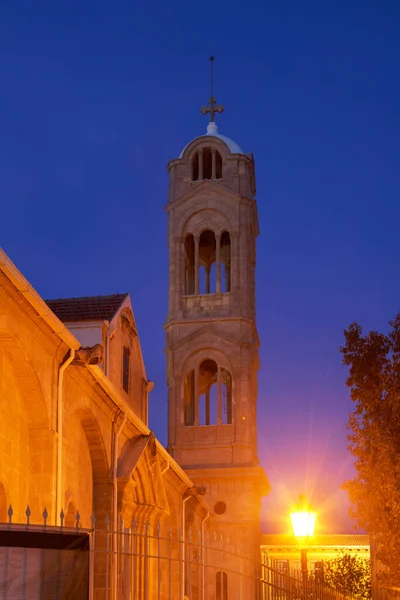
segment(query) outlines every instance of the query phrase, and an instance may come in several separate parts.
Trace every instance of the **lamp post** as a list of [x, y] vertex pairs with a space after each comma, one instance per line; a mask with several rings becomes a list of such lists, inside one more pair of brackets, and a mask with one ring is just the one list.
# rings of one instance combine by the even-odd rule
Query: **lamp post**
[[307, 566], [307, 551], [309, 539], [313, 536], [316, 518], [316, 514], [311, 507], [306, 501], [304, 497], [300, 497], [297, 506], [290, 514], [291, 521], [294, 535], [299, 544], [301, 553], [301, 567], [303, 587], [303, 596], [305, 600], [307, 596], [307, 583], [308, 579]]

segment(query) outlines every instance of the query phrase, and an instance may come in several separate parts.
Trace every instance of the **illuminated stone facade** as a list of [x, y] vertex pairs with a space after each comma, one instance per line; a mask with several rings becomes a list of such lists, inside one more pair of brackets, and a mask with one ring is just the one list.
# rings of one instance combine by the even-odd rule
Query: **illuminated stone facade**
[[[76, 512], [80, 511], [80, 527], [92, 528], [91, 514], [95, 514], [97, 527], [104, 527], [107, 514], [112, 526], [121, 514], [126, 527], [136, 518], [138, 530], [143, 530], [147, 520], [151, 533], [160, 525], [165, 533], [170, 526], [175, 538], [182, 523], [183, 510], [194, 528], [199, 531], [207, 512], [190, 479], [157, 441], [139, 415], [147, 415], [147, 380], [143, 364], [131, 371], [129, 392], [121, 391], [121, 352], [128, 345], [132, 356], [141, 356], [138, 338], [134, 333], [134, 317], [129, 303], [124, 302], [115, 314], [114, 346], [110, 345], [110, 372], [110, 380], [97, 365], [85, 364], [80, 358], [82, 344], [54, 314], [2, 251], [0, 252], [0, 523], [8, 521], [7, 508], [12, 503], [15, 523], [26, 523], [25, 511], [29, 503], [31, 511], [30, 523], [43, 523], [42, 509], [47, 508], [49, 525], [60, 524], [59, 514], [63, 508], [65, 515], [64, 525], [74, 526]], [[105, 570], [101, 562], [96, 561], [94, 585], [99, 599], [105, 586]], [[174, 581], [179, 586], [178, 566], [176, 562]], [[183, 498], [186, 494], [190, 498], [183, 509]], [[106, 331], [111, 323], [103, 323]]]
[[[187, 560], [199, 560], [199, 552], [191, 551], [190, 539], [203, 540], [209, 530], [257, 559], [260, 547], [260, 502], [270, 487], [257, 458], [257, 403], [258, 339], [255, 318], [255, 241], [258, 229], [253, 157], [245, 154], [229, 140], [216, 135], [216, 128], [188, 145], [180, 158], [169, 163], [170, 181], [168, 210], [170, 262], [169, 311], [166, 325], [167, 341], [167, 376], [169, 391], [168, 452], [159, 444], [148, 427], [148, 397], [153, 385], [147, 378], [129, 295], [62, 299], [46, 302], [37, 294], [4, 253], [0, 251], [0, 522], [6, 522], [8, 505], [14, 506], [13, 522], [26, 522], [25, 510], [29, 503], [32, 523], [42, 523], [44, 506], [48, 514], [48, 524], [59, 524], [62, 509], [65, 515], [64, 525], [73, 526], [79, 511], [81, 528], [91, 528], [94, 513], [97, 527], [104, 527], [107, 517], [114, 529], [120, 514], [126, 527], [134, 519], [142, 532], [146, 522], [153, 533], [159, 525], [178, 540], [189, 540]], [[225, 570], [205, 576], [200, 567], [193, 567], [197, 584], [190, 583], [191, 598], [216, 598], [234, 585], [228, 571], [244, 574], [242, 561], [231, 558]], [[173, 598], [187, 589], [186, 579], [191, 579], [179, 542], [173, 554]], [[94, 578], [97, 599], [105, 597], [105, 568], [96, 562]], [[250, 566], [243, 597], [251, 597], [255, 589]], [[205, 597], [199, 594], [202, 577]]]
[[257, 373], [259, 366], [255, 306], [255, 245], [258, 232], [254, 163], [252, 155], [242, 153], [239, 147], [229, 139], [218, 136], [215, 124], [210, 122], [207, 135], [196, 139], [187, 146], [179, 158], [169, 163], [170, 184], [167, 210], [169, 221], [169, 309], [166, 326], [167, 378], [169, 393], [169, 451], [195, 483], [205, 489], [205, 499], [211, 509], [211, 528], [241, 544], [250, 552], [258, 552], [260, 541], [260, 498], [269, 491], [268, 482], [257, 458]]

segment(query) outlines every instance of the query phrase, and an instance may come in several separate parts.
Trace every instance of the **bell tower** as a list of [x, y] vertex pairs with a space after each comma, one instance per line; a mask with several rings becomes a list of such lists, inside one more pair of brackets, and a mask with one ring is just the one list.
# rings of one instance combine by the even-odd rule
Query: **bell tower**
[[243, 152], [235, 142], [219, 133], [214, 114], [221, 111], [211, 92], [210, 106], [201, 110], [210, 116], [206, 134], [191, 141], [178, 157], [169, 162], [168, 242], [169, 248], [169, 310], [166, 325], [167, 380], [169, 393], [168, 442], [169, 452], [195, 482], [205, 488], [205, 499], [211, 510], [212, 529], [246, 542], [249, 547], [256, 547], [259, 543], [259, 521], [261, 497], [269, 492], [269, 484], [262, 468], [258, 465], [257, 446], [257, 374], [259, 367], [258, 349], [259, 341], [256, 327], [255, 284], [256, 238], [259, 232], [255, 194], [255, 173], [253, 156]]

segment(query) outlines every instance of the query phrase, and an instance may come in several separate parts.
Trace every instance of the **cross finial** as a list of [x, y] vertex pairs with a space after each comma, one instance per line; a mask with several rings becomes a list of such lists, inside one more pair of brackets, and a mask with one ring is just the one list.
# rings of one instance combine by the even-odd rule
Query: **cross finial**
[[210, 82], [211, 94], [209, 102], [209, 106], [203, 106], [200, 110], [203, 115], [210, 114], [210, 123], [213, 123], [215, 120], [215, 113], [223, 113], [224, 109], [223, 105], [217, 105], [213, 93], [213, 68], [214, 56], [210, 56]]

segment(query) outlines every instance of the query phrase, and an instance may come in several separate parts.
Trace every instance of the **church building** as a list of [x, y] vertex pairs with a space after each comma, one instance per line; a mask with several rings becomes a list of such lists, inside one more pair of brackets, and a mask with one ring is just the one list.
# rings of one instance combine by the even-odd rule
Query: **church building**
[[[157, 598], [225, 600], [254, 597], [256, 577], [255, 567], [260, 553], [260, 523], [261, 497], [269, 493], [269, 484], [257, 456], [257, 376], [259, 367], [255, 288], [256, 240], [258, 230], [254, 158], [218, 131], [214, 115], [222, 110], [211, 95], [210, 106], [202, 111], [211, 117], [205, 134], [193, 140], [168, 165], [169, 308], [165, 324], [168, 396], [168, 448], [164, 449], [148, 426], [148, 399], [153, 386], [146, 373], [133, 308], [128, 294], [51, 300], [44, 301], [1, 250], [0, 254], [0, 522], [44, 524], [53, 527], [81, 528], [88, 532], [100, 527], [110, 533], [110, 551], [106, 536], [103, 551], [90, 577], [94, 598]], [[132, 563], [121, 562], [117, 532], [133, 535], [144, 537]], [[213, 560], [219, 540], [232, 550], [223, 554], [224, 564], [207, 572], [204, 565]], [[165, 561], [158, 568], [149, 560], [165, 551]], [[12, 583], [17, 594], [21, 573], [16, 571]], [[214, 546], [213, 555], [206, 553], [206, 541]], [[0, 567], [10, 563], [0, 551]], [[137, 591], [132, 596], [124, 595], [131, 584]], [[237, 550], [249, 559], [245, 568]]]
[[170, 176], [168, 212], [169, 276], [169, 310], [166, 325], [167, 378], [169, 393], [168, 450], [193, 481], [205, 490], [205, 499], [211, 510], [215, 529], [242, 541], [250, 549], [260, 544], [260, 498], [269, 492], [269, 484], [257, 457], [257, 374], [259, 367], [255, 288], [256, 239], [258, 232], [254, 160], [252, 154], [245, 154], [235, 142], [219, 133], [215, 122], [212, 97], [207, 133], [189, 142], [178, 158], [171, 161], [168, 166]]

